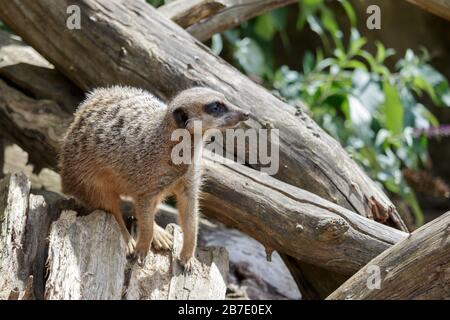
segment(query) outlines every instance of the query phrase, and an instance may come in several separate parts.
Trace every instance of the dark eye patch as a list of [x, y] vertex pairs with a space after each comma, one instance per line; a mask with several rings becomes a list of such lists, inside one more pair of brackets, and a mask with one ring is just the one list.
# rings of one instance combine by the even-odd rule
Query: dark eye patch
[[219, 102], [213, 102], [204, 106], [204, 110], [205, 112], [214, 116], [218, 116], [222, 114], [227, 111], [227, 107], [223, 103]]
[[186, 127], [186, 123], [188, 120], [188, 114], [181, 108], [179, 108], [174, 111], [173, 112], [173, 116], [179, 128], [184, 128]]

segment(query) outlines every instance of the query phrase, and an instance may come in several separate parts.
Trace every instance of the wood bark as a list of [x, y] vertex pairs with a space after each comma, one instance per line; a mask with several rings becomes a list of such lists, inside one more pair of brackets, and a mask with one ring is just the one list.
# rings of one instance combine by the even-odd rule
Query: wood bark
[[424, 9], [432, 13], [445, 19], [450, 20], [450, 2], [447, 0], [407, 0], [407, 1]]
[[[412, 233], [408, 238], [398, 243], [375, 258], [348, 280], [337, 290], [330, 295], [328, 299], [450, 299], [450, 212], [447, 213], [428, 223]], [[380, 284], [378, 287], [376, 277], [380, 275]]]
[[[298, 186], [367, 217], [392, 224], [401, 229], [407, 230], [391, 202], [379, 188], [346, 153], [341, 146], [314, 123], [306, 113], [281, 101], [215, 56], [204, 46], [144, 2], [133, 2], [86, 0], [80, 1], [82, 27], [79, 31], [66, 29], [66, 11], [69, 1], [54, 2], [49, 0], [31, 2], [25, 7], [18, 2], [2, 0], [0, 18], [13, 30], [44, 55], [60, 70], [84, 89], [118, 83], [144, 87], [164, 99], [168, 99], [182, 89], [196, 85], [205, 85], [224, 93], [231, 102], [253, 113], [249, 125], [254, 128], [274, 128], [280, 130], [280, 169], [276, 177], [291, 184]], [[44, 13], [46, 17], [45, 22], [40, 18]], [[29, 24], [34, 24], [36, 28], [28, 28]], [[55, 28], [45, 28], [50, 24]]]

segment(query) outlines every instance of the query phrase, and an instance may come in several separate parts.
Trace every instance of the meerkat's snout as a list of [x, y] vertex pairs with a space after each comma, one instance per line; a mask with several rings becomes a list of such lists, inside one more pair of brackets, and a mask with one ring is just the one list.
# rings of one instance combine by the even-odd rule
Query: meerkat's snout
[[178, 128], [184, 128], [192, 132], [194, 127], [194, 121], [201, 121], [203, 132], [209, 129], [221, 129], [234, 128], [241, 122], [249, 119], [250, 113], [239, 108], [227, 100], [223, 94], [208, 88], [196, 87], [183, 91], [173, 99], [170, 105], [175, 120]]

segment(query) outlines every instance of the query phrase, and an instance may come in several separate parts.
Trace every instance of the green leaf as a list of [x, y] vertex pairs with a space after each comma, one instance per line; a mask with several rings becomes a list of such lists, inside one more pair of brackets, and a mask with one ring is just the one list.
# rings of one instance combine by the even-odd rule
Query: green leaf
[[222, 36], [219, 34], [214, 34], [212, 37], [211, 49], [212, 51], [215, 55], [219, 55], [221, 52], [223, 48], [223, 43]]
[[403, 198], [406, 202], [411, 208], [414, 216], [415, 217], [416, 227], [419, 227], [423, 225], [424, 221], [424, 216], [420, 206], [418, 202], [414, 192], [408, 187], [407, 186], [406, 191], [405, 190], [402, 194]]
[[343, 7], [349, 19], [351, 26], [352, 27], [356, 27], [357, 21], [356, 15], [354, 10], [352, 6], [348, 1], [349, 0], [339, 0], [339, 1]]
[[304, 74], [308, 74], [309, 73], [314, 69], [315, 65], [315, 59], [313, 54], [309, 51], [305, 53], [303, 60], [303, 70]]
[[401, 134], [403, 130], [404, 124], [404, 112], [402, 103], [400, 97], [396, 88], [391, 85], [388, 81], [383, 82], [383, 87], [385, 95], [385, 101], [381, 109], [384, 115], [386, 128], [391, 131], [392, 134]]
[[262, 38], [267, 41], [270, 41], [273, 37], [276, 32], [276, 29], [270, 14], [265, 14], [258, 17], [257, 17], [254, 29], [256, 34]]
[[250, 38], [246, 37], [236, 43], [236, 49], [234, 55], [237, 60], [246, 73], [251, 75], [262, 76], [265, 71], [265, 66], [264, 53], [256, 42], [256, 41]]

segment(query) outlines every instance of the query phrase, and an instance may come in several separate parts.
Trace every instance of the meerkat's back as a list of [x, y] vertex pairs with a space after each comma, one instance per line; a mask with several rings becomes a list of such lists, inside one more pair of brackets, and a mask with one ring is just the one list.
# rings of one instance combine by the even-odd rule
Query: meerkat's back
[[[157, 157], [158, 148], [148, 148], [152, 145], [151, 141], [159, 140], [167, 107], [155, 97], [146, 91], [135, 88], [114, 86], [116, 87], [97, 89], [91, 92], [75, 113], [75, 118], [64, 138], [60, 154], [60, 170], [63, 186], [63, 192], [73, 195], [86, 204], [90, 205], [90, 199], [96, 196], [95, 188], [105, 188], [105, 184], [114, 184], [116, 191], [123, 191], [128, 194], [126, 189], [140, 182], [141, 177], [146, 175], [142, 172], [143, 161], [148, 162]], [[99, 178], [105, 180], [100, 183]]]

